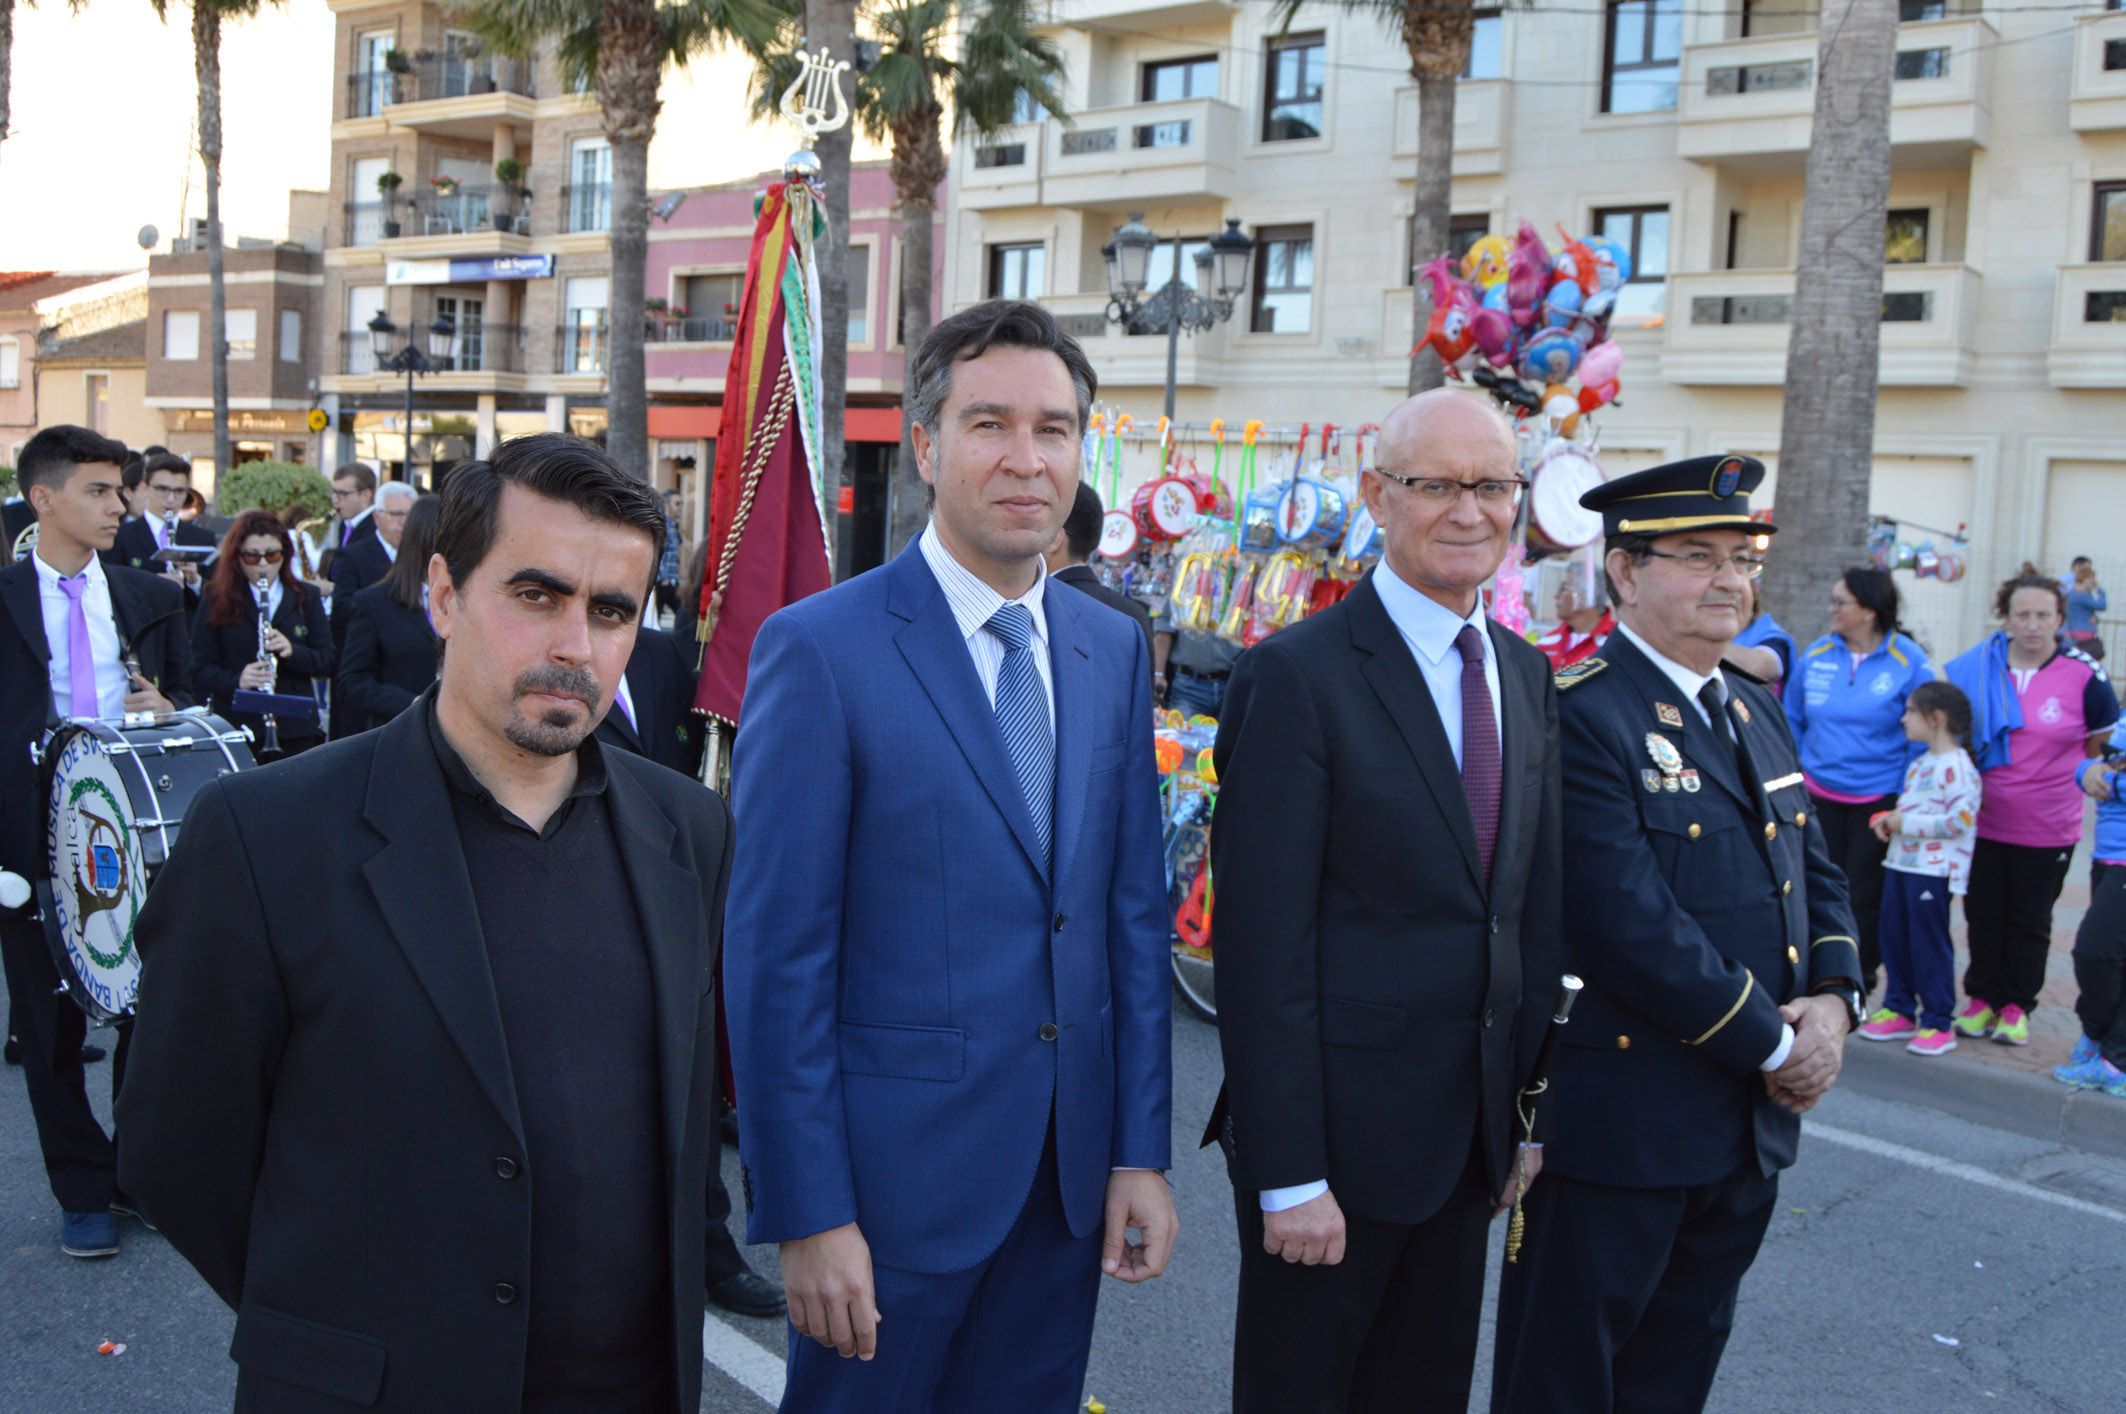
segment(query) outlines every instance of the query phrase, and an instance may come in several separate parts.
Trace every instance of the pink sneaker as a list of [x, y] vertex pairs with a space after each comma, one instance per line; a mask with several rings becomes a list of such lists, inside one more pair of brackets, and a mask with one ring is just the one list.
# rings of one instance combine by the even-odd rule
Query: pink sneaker
[[1898, 1014], [1889, 1008], [1879, 1008], [1859, 1029], [1860, 1038], [1871, 1041], [1888, 1042], [1908, 1040], [1920, 1034], [1915, 1019]]
[[1916, 1036], [1904, 1047], [1908, 1052], [1922, 1056], [1940, 1056], [1956, 1049], [1959, 1043], [1952, 1029], [1925, 1028], [1918, 1031]]

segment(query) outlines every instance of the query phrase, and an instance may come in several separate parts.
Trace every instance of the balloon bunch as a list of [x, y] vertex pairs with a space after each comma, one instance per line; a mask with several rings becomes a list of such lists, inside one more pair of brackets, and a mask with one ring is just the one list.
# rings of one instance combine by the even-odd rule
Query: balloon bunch
[[1911, 571], [1919, 578], [1937, 578], [1948, 584], [1963, 578], [1968, 561], [1969, 545], [1965, 526], [1960, 525], [1952, 532], [1936, 532], [1945, 536], [1946, 547], [1938, 549], [1932, 538], [1914, 542], [1899, 537], [1900, 528], [1927, 530], [1931, 528], [1907, 525], [1893, 518], [1877, 516], [1871, 520], [1868, 538], [1869, 557], [1875, 568], [1886, 571]]
[[1631, 276], [1630, 251], [1609, 237], [1570, 238], [1560, 227], [1561, 247], [1548, 250], [1532, 225], [1523, 220], [1513, 241], [1491, 234], [1478, 240], [1458, 264], [1445, 255], [1426, 264], [1420, 272], [1431, 288], [1434, 309], [1418, 349], [1432, 349], [1455, 379], [1471, 378], [1519, 416], [1547, 415], [1570, 437], [1581, 414], [1593, 412], [1617, 398], [1623, 355], [1608, 333], [1619, 290]]

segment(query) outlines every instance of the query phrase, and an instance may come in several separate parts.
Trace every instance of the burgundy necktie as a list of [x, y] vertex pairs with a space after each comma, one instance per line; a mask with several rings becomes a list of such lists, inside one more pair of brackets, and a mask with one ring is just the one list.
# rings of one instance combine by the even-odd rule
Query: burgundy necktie
[[1485, 655], [1480, 629], [1466, 624], [1458, 633], [1455, 645], [1464, 660], [1461, 685], [1462, 723], [1462, 777], [1476, 835], [1479, 859], [1485, 881], [1489, 882], [1499, 826], [1502, 775], [1500, 747], [1485, 670]]

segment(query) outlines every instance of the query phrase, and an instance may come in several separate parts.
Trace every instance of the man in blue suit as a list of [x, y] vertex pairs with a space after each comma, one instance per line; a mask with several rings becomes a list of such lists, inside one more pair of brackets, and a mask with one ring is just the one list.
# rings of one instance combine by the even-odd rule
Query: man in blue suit
[[1178, 1226], [1162, 1173], [1170, 1157], [1170, 991], [1148, 664], [1139, 630], [1123, 615], [1047, 577], [1042, 560], [1075, 498], [1081, 437], [1096, 379], [1081, 350], [1037, 304], [989, 301], [935, 325], [913, 361], [909, 400], [917, 464], [935, 499], [929, 528], [891, 564], [780, 611], [758, 633], [733, 765], [738, 834], [725, 968], [751, 1241], [779, 1243], [791, 1318], [785, 1410], [1067, 1410], [1078, 1406], [1101, 1273], [1133, 1283], [1162, 1273]]

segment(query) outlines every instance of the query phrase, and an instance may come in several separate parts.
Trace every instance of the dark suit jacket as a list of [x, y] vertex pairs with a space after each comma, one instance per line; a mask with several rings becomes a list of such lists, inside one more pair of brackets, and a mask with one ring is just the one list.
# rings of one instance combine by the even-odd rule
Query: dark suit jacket
[[[0, 861], [0, 865], [31, 878], [44, 873], [45, 811], [37, 770], [25, 747], [39, 737], [51, 720], [49, 660], [35, 567], [27, 558], [0, 568], [0, 598], [7, 612], [0, 619], [0, 745]], [[122, 651], [137, 656], [142, 674], [179, 708], [192, 705], [192, 653], [178, 585], [160, 576], [114, 566], [105, 567]]]
[[333, 588], [331, 619], [336, 642], [343, 643], [346, 630], [346, 619], [354, 598], [362, 589], [380, 583], [392, 566], [392, 560], [374, 533], [364, 537], [358, 533], [353, 542], [334, 556], [329, 573]]
[[[1730, 709], [1748, 752], [1752, 781], [1739, 776], [1736, 756], [1638, 647], [1620, 633], [1566, 679], [1558, 710], [1568, 769], [1564, 797], [1576, 830], [1564, 873], [1572, 907], [1567, 928], [1567, 964], [1587, 983], [1553, 1060], [1543, 1108], [1546, 1170], [1622, 1188], [1709, 1184], [1752, 1169], [1767, 1175], [1794, 1162], [1799, 1119], [1769, 1099], [1758, 1068], [1781, 1040], [1779, 1006], [1837, 977], [1858, 984], [1858, 954], [1844, 877], [1829, 859], [1785, 714], [1769, 691], [1729, 671]], [[1667, 790], [1648, 739], [1667, 739], [1680, 759], [1679, 789]]]
[[[322, 573], [329, 579], [332, 565], [344, 547], [340, 546], [341, 520], [335, 515], [328, 522], [319, 540]], [[373, 513], [364, 516], [356, 526], [349, 541], [350, 546], [365, 539], [374, 539], [377, 534], [375, 517]]]
[[[424, 613], [402, 605], [381, 583], [353, 595], [346, 618], [346, 636], [336, 664], [333, 694], [335, 734], [348, 735], [375, 727], [401, 714], [437, 677], [436, 637]], [[341, 608], [335, 595], [335, 611]]]
[[[482, 1414], [520, 1408], [530, 1301], [496, 1299], [497, 1284], [526, 1285], [534, 1186], [476, 902], [424, 707], [370, 733], [211, 783], [193, 800], [172, 858], [151, 889], [138, 932], [153, 1008], [143, 1008], [120, 1106], [122, 1184], [153, 1212], [164, 1235], [236, 1312], [237, 1408], [267, 1412], [342, 1408]], [[623, 753], [606, 753], [608, 809], [651, 962], [664, 1114], [678, 1409], [699, 1404], [704, 1293], [702, 1195], [717, 1154], [714, 972], [733, 833], [722, 798]]]
[[1142, 603], [1131, 597], [1115, 592], [1099, 582], [1096, 574], [1087, 566], [1080, 564], [1065, 567], [1054, 572], [1052, 577], [1081, 591], [1103, 604], [1132, 618], [1143, 633], [1148, 653], [1151, 649], [1152, 631], [1150, 610]]
[[[145, 517], [122, 521], [111, 550], [101, 553], [106, 565], [116, 564], [153, 573], [161, 573], [161, 567], [153, 558], [158, 551], [155, 525]], [[214, 548], [218, 542], [210, 532], [194, 523], [181, 520], [177, 522], [175, 540], [179, 546]]]
[[34, 508], [24, 499], [20, 500], [11, 499], [0, 505], [0, 530], [4, 530], [7, 541], [10, 547], [21, 532], [37, 519]]
[[[232, 710], [232, 696], [239, 688], [242, 670], [258, 659], [256, 612], [249, 612], [228, 625], [210, 625], [206, 604], [202, 604], [192, 622], [196, 688], [215, 710], [237, 727], [248, 727], [262, 739], [263, 717]], [[331, 679], [336, 657], [320, 591], [314, 585], [302, 584], [300, 597], [285, 590], [271, 624], [290, 640], [291, 652], [278, 662], [275, 692], [286, 695], [314, 696], [314, 683]], [[323, 725], [319, 717], [278, 719], [279, 737], [290, 741], [312, 739], [322, 734]]]
[[1555, 694], [1543, 655], [1495, 623], [1489, 626], [1500, 667], [1502, 811], [1489, 886], [1482, 881], [1463, 781], [1423, 674], [1368, 577], [1343, 601], [1261, 642], [1236, 661], [1214, 750], [1221, 790], [1210, 843], [1218, 893], [1213, 929], [1234, 1183], [1244, 1191], [1288, 1187], [1326, 1178], [1345, 1214], [1405, 1225], [1429, 1219], [1449, 1197], [1479, 1137], [1494, 1193], [1503, 1187], [1511, 1153], [1513, 1104], [1558, 991], [1560, 936], [1560, 793]]
[[696, 679], [690, 647], [671, 634], [645, 625], [640, 630], [625, 672], [638, 722], [631, 726], [616, 701], [596, 730], [601, 742], [636, 753], [689, 776], [698, 776], [702, 759], [704, 719], [692, 711]]

